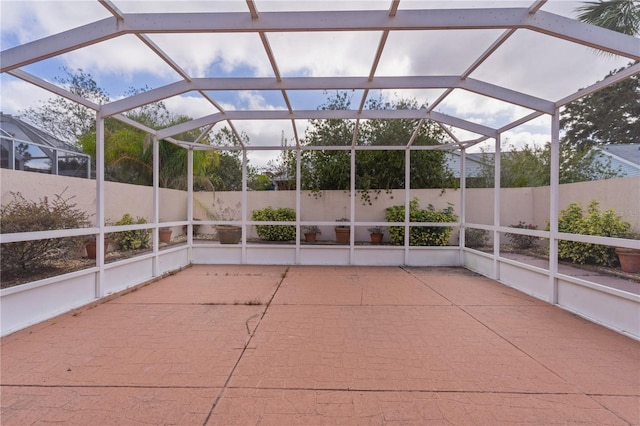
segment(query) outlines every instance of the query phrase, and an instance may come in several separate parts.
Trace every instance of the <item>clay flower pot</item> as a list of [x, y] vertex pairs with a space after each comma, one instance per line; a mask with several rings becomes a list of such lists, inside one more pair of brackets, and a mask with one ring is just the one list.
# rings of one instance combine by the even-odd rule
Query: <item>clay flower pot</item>
[[621, 266], [621, 267], [624, 272], [635, 273], [640, 272], [640, 250], [631, 248], [619, 248], [621, 247], [615, 249], [615, 251], [618, 256]]
[[171, 228], [165, 228], [159, 230], [159, 241], [162, 243], [170, 243], [172, 234], [172, 232]]
[[220, 225], [216, 227], [219, 240], [220, 244], [238, 244], [241, 239], [242, 235], [242, 229], [240, 226], [226, 225]]
[[306, 232], [308, 233], [304, 233], [306, 243], [307, 242], [315, 242], [317, 239], [317, 233], [315, 232]]
[[378, 245], [382, 243], [383, 235], [385, 234], [379, 233], [371, 233], [370, 235], [371, 243], [375, 245]]
[[[91, 239], [85, 241], [85, 249], [87, 253], [87, 257], [91, 259], [96, 259], [97, 250], [96, 249], [96, 239]], [[105, 238], [104, 241], [104, 252], [106, 255], [110, 242], [111, 242], [109, 238]]]
[[350, 244], [350, 228], [348, 227], [336, 227], [335, 230], [336, 239], [336, 243], [341, 244]]

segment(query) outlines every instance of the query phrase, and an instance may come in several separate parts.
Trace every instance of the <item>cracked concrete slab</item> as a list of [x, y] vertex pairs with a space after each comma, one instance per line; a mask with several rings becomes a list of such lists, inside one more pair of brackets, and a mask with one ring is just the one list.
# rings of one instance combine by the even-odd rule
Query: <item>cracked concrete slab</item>
[[640, 425], [640, 343], [464, 269], [453, 268], [197, 265], [104, 303], [74, 311], [0, 339], [0, 418], [4, 426], [55, 422], [67, 424], [160, 424], [319, 425], [542, 424]]

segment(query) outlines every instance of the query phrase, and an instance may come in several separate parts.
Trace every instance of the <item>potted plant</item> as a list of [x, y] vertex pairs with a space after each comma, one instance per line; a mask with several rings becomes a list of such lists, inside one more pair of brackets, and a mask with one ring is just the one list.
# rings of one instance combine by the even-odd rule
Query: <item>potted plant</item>
[[170, 243], [172, 234], [172, 229], [169, 227], [164, 227], [160, 229], [159, 230], [159, 241], [162, 243]]
[[216, 229], [219, 241], [222, 244], [237, 244], [240, 242], [242, 235], [242, 227], [235, 225], [217, 225]]
[[318, 234], [322, 234], [318, 226], [314, 225], [310, 225], [308, 226], [303, 226], [302, 229], [305, 237], [305, 241], [308, 242], [315, 242]]
[[376, 227], [368, 228], [368, 231], [370, 234], [371, 243], [375, 245], [381, 244], [383, 237], [384, 230], [383, 227], [379, 226], [374, 226]]
[[[87, 239], [85, 242], [84, 246], [87, 254], [87, 258], [96, 259], [97, 250], [96, 246], [97, 240], [95, 236]], [[111, 242], [110, 238], [105, 236], [104, 241], [104, 254], [108, 253], [108, 248]]]
[[[618, 257], [621, 267], [624, 272], [632, 273], [636, 273], [640, 272], [640, 249], [630, 248], [626, 248], [618, 247], [614, 250]], [[640, 239], [640, 234], [636, 231], [630, 231], [626, 236], [626, 238], [636, 240]]]
[[[339, 225], [335, 227], [336, 243], [341, 244], [350, 244], [350, 225]], [[349, 218], [342, 218], [337, 220], [337, 222], [349, 222]]]
[[[207, 217], [211, 220], [226, 221], [233, 221], [237, 219], [241, 204], [239, 202], [232, 206], [225, 206], [223, 201], [218, 200], [214, 205], [214, 210], [212, 211], [207, 209], [206, 212]], [[220, 224], [215, 226], [218, 238], [218, 239], [221, 244], [238, 244], [242, 237], [242, 227], [237, 225]]]

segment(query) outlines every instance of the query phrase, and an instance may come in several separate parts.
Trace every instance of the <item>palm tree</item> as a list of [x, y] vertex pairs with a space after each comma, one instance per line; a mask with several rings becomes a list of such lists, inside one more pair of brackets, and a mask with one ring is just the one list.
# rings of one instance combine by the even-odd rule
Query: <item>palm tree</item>
[[632, 0], [597, 0], [599, 1], [586, 2], [584, 6], [579, 7], [575, 10], [579, 12], [578, 19], [584, 22], [588, 23], [633, 36], [640, 34], [640, 2]]
[[[132, 127], [113, 119], [107, 119], [105, 126], [105, 157], [107, 180], [143, 185], [151, 185], [153, 178], [153, 146], [151, 137], [141, 130]], [[187, 150], [163, 140], [159, 144], [160, 163], [159, 168], [160, 187], [187, 190]], [[194, 186], [199, 189], [212, 190], [213, 186], [208, 177], [209, 172], [219, 164], [219, 156], [217, 152], [208, 150], [204, 151], [194, 151], [193, 173], [194, 177]], [[82, 136], [79, 140], [84, 152], [88, 153], [95, 159], [96, 147], [95, 131]], [[179, 140], [194, 141], [200, 131], [192, 131], [177, 136]], [[169, 126], [190, 120], [187, 117], [180, 116], [172, 118], [168, 121]]]

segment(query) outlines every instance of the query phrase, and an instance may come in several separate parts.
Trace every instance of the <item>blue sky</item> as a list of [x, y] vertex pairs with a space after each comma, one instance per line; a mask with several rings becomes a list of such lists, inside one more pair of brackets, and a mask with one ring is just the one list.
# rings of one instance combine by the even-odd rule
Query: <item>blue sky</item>
[[[553, 100], [600, 79], [613, 69], [626, 65], [628, 60], [600, 55], [590, 49], [547, 38], [533, 32], [519, 31], [499, 51], [473, 73], [472, 77]], [[179, 76], [132, 35], [64, 54], [24, 69], [49, 81], [63, 74], [60, 68], [81, 69], [91, 74], [112, 99], [118, 99], [130, 88], [153, 88], [178, 80]], [[283, 76], [367, 76], [381, 35], [377, 32], [357, 34], [315, 33], [270, 34], [269, 41]], [[439, 75], [460, 74], [502, 31], [432, 31], [416, 35], [391, 33], [376, 75], [417, 75], [424, 72]], [[181, 35], [174, 37], [158, 34], [149, 37], [194, 77], [274, 76], [258, 35], [249, 34], [232, 37], [228, 35]], [[96, 1], [14, 1], [0, 0], [2, 31], [0, 41], [4, 49], [110, 16], [109, 12]], [[483, 124], [498, 127], [527, 114], [527, 110], [466, 92], [457, 90], [436, 110]], [[114, 4], [125, 12], [162, 11], [247, 11], [246, 1], [242, 0], [197, 2], [131, 1], [114, 0]], [[0, 106], [4, 113], [15, 114], [48, 98], [50, 94], [7, 75], [2, 75]], [[210, 93], [227, 109], [284, 109], [284, 103], [279, 92]], [[303, 1], [293, 2], [256, 0], [258, 11], [286, 10], [292, 7], [307, 9], [357, 9], [361, 7], [388, 9], [391, 1]], [[549, 140], [549, 119], [541, 118], [504, 134], [506, 144], [542, 143]], [[291, 127], [279, 123], [253, 123], [245, 128], [253, 144], [278, 144], [284, 130], [287, 139], [293, 138]], [[401, 8], [426, 7], [528, 7], [533, 1], [502, 1], [448, 2], [401, 0]], [[192, 93], [164, 101], [172, 112], [197, 117], [216, 112], [212, 105]], [[290, 92], [290, 99], [296, 108], [316, 109], [326, 98], [321, 92]], [[401, 96], [417, 99], [419, 103], [434, 101], [441, 91], [398, 91], [370, 94], [390, 98]], [[542, 9], [570, 17], [581, 2], [551, 0]], [[360, 98], [354, 97], [355, 107]]]

